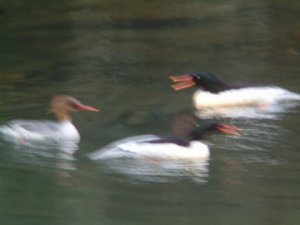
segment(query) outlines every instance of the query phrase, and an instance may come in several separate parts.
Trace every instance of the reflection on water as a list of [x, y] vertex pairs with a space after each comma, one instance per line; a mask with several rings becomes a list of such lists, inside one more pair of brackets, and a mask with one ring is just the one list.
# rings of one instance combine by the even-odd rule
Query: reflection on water
[[1, 145], [3, 150], [8, 151], [2, 156], [7, 160], [17, 163], [35, 166], [39, 166], [49, 168], [65, 170], [75, 170], [76, 168], [75, 163], [76, 159], [72, 153], [70, 155], [70, 149], [63, 149], [59, 146], [61, 148], [56, 148], [55, 145], [45, 145], [34, 143], [30, 143], [23, 144], [25, 143], [14, 142], [11, 140], [7, 141], [1, 140]]
[[169, 182], [173, 183], [184, 179], [190, 180], [197, 183], [206, 183], [208, 178], [209, 170], [209, 160], [169, 160], [153, 160], [147, 159], [121, 158], [119, 159], [112, 159], [102, 160], [100, 163], [108, 174], [118, 174], [127, 176], [130, 180], [134, 181], [155, 182]]

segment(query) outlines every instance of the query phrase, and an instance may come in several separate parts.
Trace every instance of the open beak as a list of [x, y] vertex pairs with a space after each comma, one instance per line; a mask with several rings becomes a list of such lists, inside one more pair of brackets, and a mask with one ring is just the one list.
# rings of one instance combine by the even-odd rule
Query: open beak
[[189, 74], [186, 74], [182, 75], [177, 75], [168, 77], [176, 84], [171, 85], [172, 88], [176, 91], [184, 89], [195, 86], [197, 84], [193, 81], [193, 77]]
[[217, 130], [218, 130], [226, 134], [230, 134], [236, 136], [241, 136], [240, 132], [241, 130], [242, 129], [238, 127], [225, 124], [220, 124], [217, 126]]
[[93, 107], [86, 105], [81, 104], [77, 104], [76, 107], [76, 109], [80, 111], [95, 112], [99, 112], [99, 110]]

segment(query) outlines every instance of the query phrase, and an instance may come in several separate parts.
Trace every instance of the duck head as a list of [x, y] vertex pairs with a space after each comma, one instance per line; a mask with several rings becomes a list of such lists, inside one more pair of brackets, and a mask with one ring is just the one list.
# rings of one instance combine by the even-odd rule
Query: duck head
[[235, 126], [225, 124], [220, 122], [219, 120], [212, 118], [213, 119], [208, 119], [202, 120], [200, 124], [193, 129], [189, 135], [191, 139], [196, 140], [201, 139], [203, 135], [209, 132], [210, 131], [218, 131], [224, 133], [224, 134], [228, 134], [236, 136], [240, 136], [241, 135], [240, 133], [241, 129]]
[[213, 93], [217, 93], [221, 91], [226, 90], [227, 86], [224, 82], [221, 81], [212, 74], [211, 73], [203, 72], [196, 72], [198, 73], [194, 73], [179, 75], [174, 75], [170, 76], [170, 78], [174, 83], [176, 83], [171, 86], [175, 91], [180, 90], [195, 86], [197, 86], [204, 89], [205, 90]]
[[93, 107], [86, 105], [82, 104], [81, 102], [74, 98], [70, 96], [66, 95], [57, 95], [53, 97], [51, 104], [51, 112], [53, 112], [60, 121], [67, 120], [71, 120], [71, 112], [83, 111], [92, 112], [98, 112], [99, 110]]

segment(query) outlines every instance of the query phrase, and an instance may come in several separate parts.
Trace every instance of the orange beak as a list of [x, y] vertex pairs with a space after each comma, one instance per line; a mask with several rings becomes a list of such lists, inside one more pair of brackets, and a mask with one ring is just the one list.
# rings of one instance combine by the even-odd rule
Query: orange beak
[[176, 91], [185, 89], [191, 87], [195, 86], [197, 84], [193, 81], [193, 77], [192, 76], [188, 74], [183, 74], [185, 75], [178, 75], [168, 77], [176, 84], [171, 85], [172, 88]]
[[217, 130], [218, 130], [226, 134], [230, 134], [236, 136], [241, 136], [240, 132], [238, 131], [241, 131], [241, 128], [237, 128], [239, 127], [224, 124], [220, 124], [217, 126]]

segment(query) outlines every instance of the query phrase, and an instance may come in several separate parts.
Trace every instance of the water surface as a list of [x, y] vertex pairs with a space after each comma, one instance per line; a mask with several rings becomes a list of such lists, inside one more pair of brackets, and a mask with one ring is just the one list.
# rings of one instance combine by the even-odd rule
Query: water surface
[[203, 164], [180, 162], [160, 162], [125, 160], [97, 163], [90, 161], [86, 155], [120, 138], [147, 133], [169, 133], [178, 114], [193, 114], [193, 108], [191, 100], [192, 90], [175, 93], [170, 87], [169, 75], [198, 71], [209, 71], [229, 82], [252, 83], [280, 86], [294, 92], [300, 93], [299, 63], [300, 51], [299, 15], [300, 5], [296, 0], [281, 1], [259, 1], [221, 0], [205, 2], [191, 0], [183, 1], [92, 1], [9, 1], [3, 0], [0, 4], [0, 92], [1, 98], [0, 123], [17, 118], [53, 118], [48, 112], [49, 101], [54, 94], [61, 93], [70, 94], [84, 102], [102, 109], [99, 114], [75, 114], [73, 120], [81, 134], [82, 141], [73, 159], [63, 157], [59, 151], [42, 152], [20, 147], [15, 147], [4, 141], [0, 141], [0, 194], [1, 198], [0, 223], [13, 225], [26, 224], [74, 224], [231, 224], [300, 224], [299, 136], [300, 131], [299, 104], [286, 108], [277, 108], [269, 113], [259, 112], [259, 116], [225, 118], [226, 122], [243, 127], [242, 137], [231, 137], [218, 134], [206, 137], [211, 150], [211, 159]]

